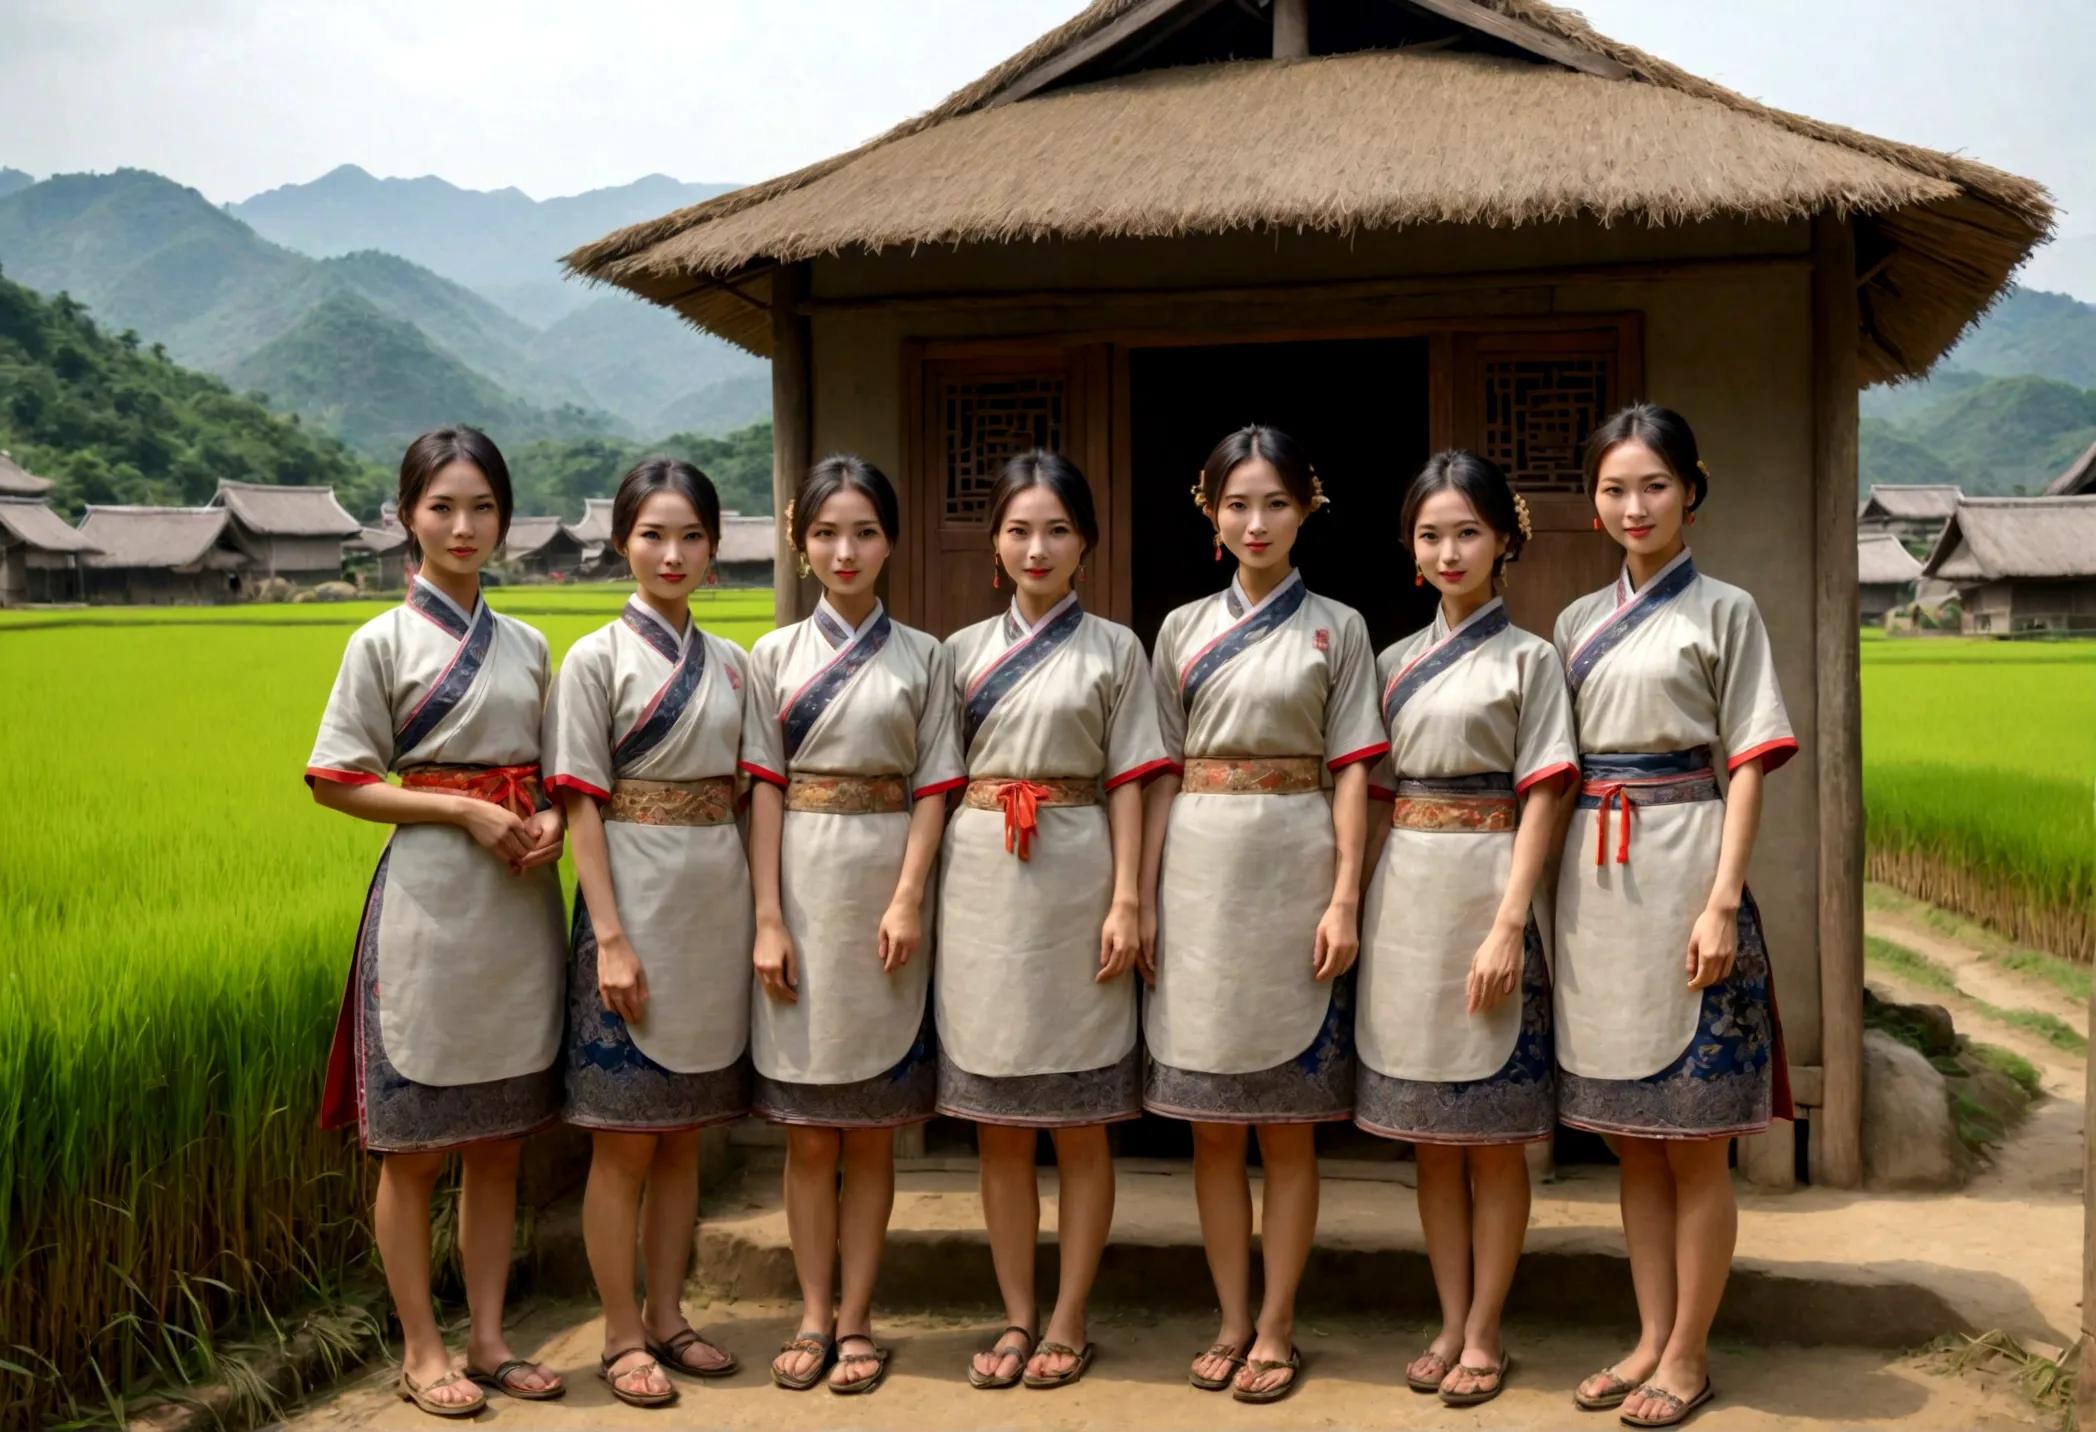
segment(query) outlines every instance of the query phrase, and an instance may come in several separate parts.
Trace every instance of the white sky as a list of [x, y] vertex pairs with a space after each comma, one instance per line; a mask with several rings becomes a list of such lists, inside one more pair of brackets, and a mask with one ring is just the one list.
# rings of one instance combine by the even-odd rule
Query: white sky
[[[437, 174], [467, 188], [518, 187], [539, 198], [624, 182], [651, 171], [709, 181], [759, 180], [844, 148], [933, 103], [1082, 6], [1076, 0], [541, 0], [0, 0], [0, 162], [38, 174], [132, 166], [155, 169], [227, 202], [352, 161], [379, 175]], [[2067, 209], [2063, 233], [2096, 233], [2096, 127], [2084, 105], [2087, 63], [2096, 56], [2096, 3], [2067, 0], [1583, 0], [1597, 27], [1768, 102], [1899, 139], [1955, 150], [2047, 182]]]

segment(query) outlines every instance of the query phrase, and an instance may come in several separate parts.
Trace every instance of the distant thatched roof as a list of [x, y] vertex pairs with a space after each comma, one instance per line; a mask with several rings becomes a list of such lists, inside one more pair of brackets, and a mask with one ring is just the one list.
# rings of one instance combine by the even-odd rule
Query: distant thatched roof
[[725, 563], [770, 563], [774, 560], [777, 525], [773, 518], [766, 516], [746, 516], [738, 514], [724, 514], [718, 560]]
[[349, 539], [344, 544], [345, 548], [367, 552], [376, 555], [388, 553], [404, 546], [406, 542], [406, 532], [397, 527], [363, 527], [357, 536]]
[[[1338, 233], [1423, 224], [1526, 225], [1578, 217], [1669, 226], [1722, 217], [1793, 219], [1824, 213], [1869, 215], [1860, 353], [1865, 382], [1921, 373], [1945, 351], [2052, 226], [2052, 207], [2042, 186], [1974, 162], [1772, 109], [1595, 32], [1576, 14], [1536, 0], [1475, 0], [1486, 21], [1433, 44], [1290, 60], [1196, 63], [1142, 70], [1130, 47], [1230, 10], [1209, 0], [1099, 0], [934, 109], [851, 151], [611, 235], [567, 256], [572, 272], [628, 288], [761, 355], [770, 351], [769, 268], [841, 251], [1064, 238], [1160, 238], [1272, 227]], [[1532, 38], [1516, 49], [1558, 55], [1590, 72], [1512, 57], [1482, 30], [1512, 30]], [[1063, 64], [1073, 87], [1032, 86]], [[1100, 46], [1119, 46], [1127, 62], [1083, 59]]]
[[1924, 574], [1922, 564], [1909, 552], [1895, 535], [1880, 533], [1861, 536], [1858, 542], [1858, 581], [1864, 585], [1900, 585], [1916, 581]]
[[2048, 484], [2044, 491], [2045, 496], [2066, 496], [2096, 493], [2096, 443], [2092, 443], [2078, 458]]
[[584, 502], [584, 515], [579, 522], [565, 525], [569, 534], [586, 547], [600, 547], [610, 541], [613, 498], [587, 498]]
[[560, 518], [552, 516], [513, 517], [504, 545], [503, 556], [507, 561], [535, 556], [557, 541], [570, 547], [579, 557], [582, 545]]
[[230, 519], [227, 509], [216, 507], [105, 506], [89, 505], [78, 531], [101, 551], [84, 559], [89, 566], [108, 569], [131, 568], [194, 569], [200, 565], [237, 566], [246, 563], [241, 553], [218, 547]]
[[1956, 484], [1873, 484], [1859, 508], [1859, 518], [1881, 517], [1902, 520], [1940, 520], [1948, 518], [1960, 500], [1961, 490]]
[[251, 531], [272, 536], [355, 536], [361, 529], [359, 522], [340, 505], [329, 486], [289, 486], [221, 481], [210, 505], [228, 509], [240, 523]]
[[2096, 578], [2096, 496], [1963, 499], [1939, 538], [1924, 569], [1927, 576], [1961, 584], [2020, 579]]
[[29, 473], [16, 462], [10, 453], [0, 450], [0, 496], [42, 498], [54, 485], [53, 481]]
[[97, 550], [96, 546], [45, 504], [37, 499], [0, 496], [0, 535], [9, 534], [30, 547], [49, 552], [91, 553]]

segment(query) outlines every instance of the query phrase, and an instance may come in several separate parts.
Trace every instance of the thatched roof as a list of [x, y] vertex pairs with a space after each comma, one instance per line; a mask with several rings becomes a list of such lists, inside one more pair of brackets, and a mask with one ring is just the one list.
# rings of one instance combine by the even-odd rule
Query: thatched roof
[[772, 517], [723, 513], [721, 542], [717, 560], [726, 563], [771, 563], [774, 559], [777, 524]]
[[78, 531], [101, 550], [84, 560], [95, 568], [150, 568], [193, 569], [204, 563], [214, 566], [241, 566], [247, 559], [236, 551], [219, 547], [229, 522], [229, 512], [221, 507], [107, 506], [89, 505]]
[[67, 523], [45, 503], [35, 499], [0, 495], [0, 538], [9, 535], [30, 547], [53, 553], [90, 553], [97, 550], [95, 544]]
[[1963, 499], [1935, 544], [1924, 574], [1962, 585], [2017, 579], [2096, 579], [2096, 496]]
[[567, 532], [585, 547], [600, 547], [609, 542], [611, 537], [611, 517], [613, 498], [585, 498], [584, 513], [581, 521], [566, 525]]
[[2092, 443], [2061, 473], [2050, 482], [2044, 490], [2045, 496], [2066, 496], [2096, 493], [2096, 443]]
[[54, 485], [53, 481], [28, 473], [8, 452], [0, 451], [0, 496], [38, 498], [45, 496]]
[[352, 537], [359, 533], [362, 525], [338, 503], [330, 486], [285, 486], [221, 480], [210, 505], [227, 509], [248, 530], [268, 536], [327, 536]]
[[1947, 519], [1956, 507], [1961, 497], [1961, 490], [1956, 484], [1873, 484], [1859, 508], [1859, 519], [1876, 517], [1914, 521]]
[[363, 527], [357, 536], [349, 539], [344, 544], [345, 548], [381, 555], [403, 547], [407, 541], [405, 532], [400, 526], [386, 527]]
[[1575, 14], [1537, 0], [1411, 0], [1374, 10], [1380, 24], [1438, 24], [1446, 33], [1430, 42], [1300, 59], [1171, 64], [1171, 32], [1245, 22], [1216, 0], [1096, 0], [1088, 9], [930, 111], [851, 151], [614, 234], [567, 255], [571, 272], [632, 290], [761, 355], [770, 351], [770, 267], [845, 251], [1046, 239], [1163, 238], [1247, 229], [1293, 229], [1334, 233], [1430, 224], [1514, 226], [1579, 218], [1669, 226], [1716, 218], [1796, 219], [1824, 213], [1866, 216], [1860, 357], [1866, 383], [1922, 372], [1945, 352], [2052, 226], [2052, 207], [2042, 186], [1971, 161], [1772, 109], [1597, 33]]
[[1880, 533], [1861, 536], [1858, 542], [1858, 581], [1864, 585], [1901, 585], [1919, 580], [1923, 573], [1923, 566], [1894, 535]]
[[525, 516], [512, 519], [503, 550], [505, 560], [515, 560], [540, 554], [551, 544], [559, 543], [568, 547], [579, 557], [583, 546], [559, 517], [551, 516]]

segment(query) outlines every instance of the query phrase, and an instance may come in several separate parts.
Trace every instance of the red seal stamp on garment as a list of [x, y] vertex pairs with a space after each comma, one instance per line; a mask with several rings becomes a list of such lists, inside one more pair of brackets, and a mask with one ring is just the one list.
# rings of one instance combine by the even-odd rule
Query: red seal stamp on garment
[[1330, 638], [1328, 629], [1319, 628], [1314, 631], [1314, 648], [1322, 653], [1330, 650]]

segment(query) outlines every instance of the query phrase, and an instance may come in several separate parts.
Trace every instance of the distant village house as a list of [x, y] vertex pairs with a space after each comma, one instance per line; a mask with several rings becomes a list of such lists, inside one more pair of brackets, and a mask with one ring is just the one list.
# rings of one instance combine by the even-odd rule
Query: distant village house
[[2092, 443], [2086, 450], [2045, 488], [2044, 495], [2050, 497], [2096, 494], [2096, 443]]
[[93, 544], [65, 522], [46, 502], [53, 482], [26, 472], [8, 453], [0, 452], [0, 607], [13, 607], [31, 603], [62, 603], [83, 601], [80, 571], [81, 558], [94, 550]]
[[1925, 567], [1926, 575], [1952, 583], [1958, 589], [1966, 633], [2001, 635], [2043, 632], [2096, 632], [2096, 494], [2059, 497], [1965, 498], [1958, 504]]
[[209, 506], [225, 510], [230, 516], [229, 531], [235, 545], [252, 559], [254, 576], [278, 576], [303, 587], [341, 579], [343, 541], [361, 535], [361, 524], [338, 503], [330, 486], [288, 486], [222, 481]]
[[1923, 573], [1922, 563], [1913, 556], [1898, 537], [1887, 531], [1860, 535], [1858, 543], [1858, 569], [1860, 617], [1864, 625], [1879, 625], [1888, 612], [1913, 600]]
[[502, 551], [503, 561], [510, 572], [525, 579], [573, 578], [583, 566], [586, 556], [584, 546], [560, 518], [549, 516], [520, 516], [513, 518]]
[[224, 507], [88, 506], [78, 534], [98, 550], [83, 555], [84, 596], [90, 602], [135, 605], [222, 604], [242, 600], [244, 581], [253, 569], [253, 560], [233, 536], [231, 515]]
[[1857, 523], [1859, 534], [1886, 534], [1922, 544], [1934, 543], [1961, 497], [1961, 489], [1953, 484], [1873, 485], [1860, 505]]

